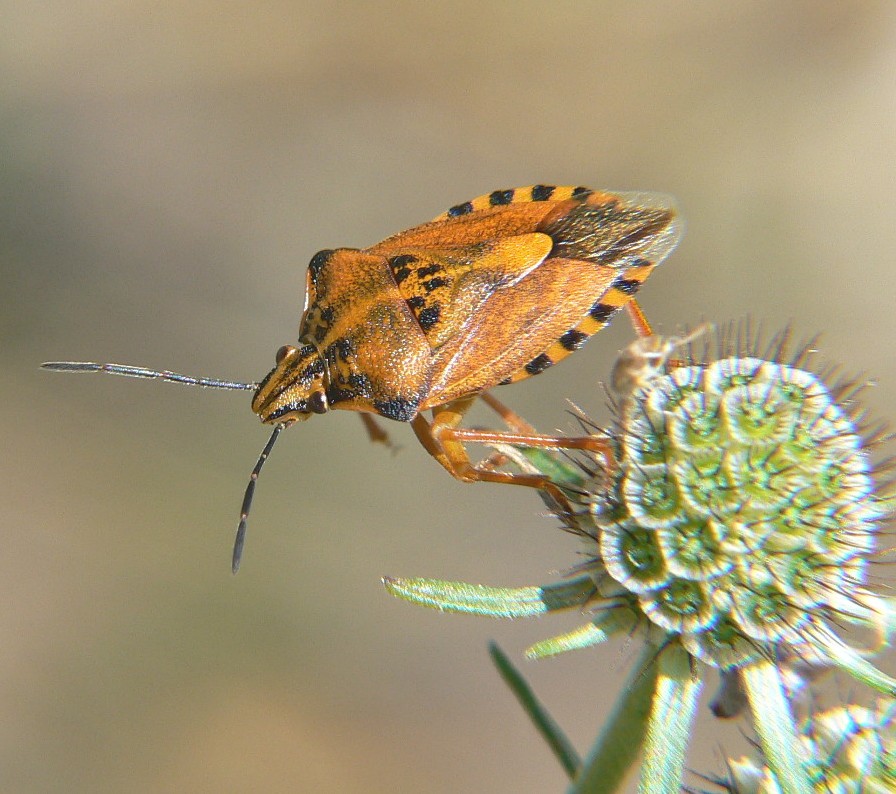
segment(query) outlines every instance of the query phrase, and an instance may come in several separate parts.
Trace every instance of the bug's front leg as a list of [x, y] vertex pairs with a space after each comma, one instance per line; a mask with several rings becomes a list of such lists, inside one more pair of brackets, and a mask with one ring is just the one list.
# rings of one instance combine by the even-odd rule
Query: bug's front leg
[[383, 445], [394, 453], [400, 448], [394, 443], [387, 432], [381, 425], [371, 414], [362, 412], [358, 414], [367, 433], [369, 440], [373, 443], [378, 443]]
[[[602, 456], [609, 466], [613, 459], [612, 452], [605, 440], [593, 437], [570, 437], [542, 435], [531, 432], [531, 428], [520, 419], [516, 432], [484, 430], [458, 427], [474, 399], [474, 395], [433, 409], [433, 419], [431, 424], [420, 414], [410, 422], [422, 445], [453, 477], [465, 482], [485, 481], [519, 485], [545, 491], [565, 513], [572, 513], [573, 509], [562, 489], [543, 475], [497, 471], [487, 467], [489, 463], [477, 466], [472, 463], [464, 447], [464, 443], [478, 443], [486, 445], [506, 445], [555, 449], [573, 449], [586, 450]], [[517, 417], [511, 411], [508, 416]]]

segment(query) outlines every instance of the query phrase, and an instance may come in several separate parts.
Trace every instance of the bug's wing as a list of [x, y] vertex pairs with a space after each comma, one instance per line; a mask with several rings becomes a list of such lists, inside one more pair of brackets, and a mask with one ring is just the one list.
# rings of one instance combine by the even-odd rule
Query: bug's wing
[[399, 291], [422, 329], [434, 354], [479, 315], [484, 304], [496, 291], [509, 288], [518, 283], [540, 266], [551, 250], [553, 240], [543, 233], [531, 233], [460, 246], [433, 248], [406, 247], [393, 250], [388, 262]]
[[673, 249], [681, 235], [681, 224], [670, 198], [655, 194], [616, 194], [611, 196], [592, 194], [582, 201], [546, 218], [539, 228], [553, 243], [549, 256], [541, 264], [516, 283], [495, 290], [468, 321], [438, 349], [429, 394], [423, 407], [429, 407], [472, 393], [537, 374], [579, 348], [588, 337], [607, 324], [615, 313], [628, 303], [655, 266]]
[[467, 202], [471, 210], [468, 214], [452, 215], [450, 211], [442, 214], [431, 221], [398, 233], [366, 250], [391, 257], [397, 249], [413, 247], [433, 250], [446, 247], [465, 246], [478, 242], [496, 240], [536, 231], [539, 224], [555, 210], [557, 203], [550, 201], [534, 202], [530, 199], [507, 205], [486, 206], [481, 200], [476, 200], [476, 210], [473, 202]]
[[[429, 393], [421, 408], [427, 408], [510, 381], [519, 373], [524, 377], [544, 370], [555, 360], [539, 357], [588, 321], [594, 324], [591, 334], [606, 324], [601, 320], [595, 320], [589, 314], [606, 296], [618, 274], [615, 268], [559, 258], [549, 258], [514, 286], [494, 292], [485, 302], [480, 312], [459, 332], [437, 351]], [[576, 345], [563, 350], [566, 355], [580, 345], [590, 334], [580, 331], [574, 337]]]

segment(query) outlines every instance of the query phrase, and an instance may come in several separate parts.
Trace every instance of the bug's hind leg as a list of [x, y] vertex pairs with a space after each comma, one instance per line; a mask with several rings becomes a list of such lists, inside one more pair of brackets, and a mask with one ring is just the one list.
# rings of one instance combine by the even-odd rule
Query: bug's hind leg
[[526, 486], [546, 492], [564, 513], [571, 514], [575, 511], [561, 488], [541, 474], [515, 473], [492, 470], [487, 464], [474, 466], [464, 446], [464, 443], [495, 444], [554, 449], [576, 449], [590, 451], [603, 456], [608, 465], [613, 459], [612, 452], [605, 440], [593, 437], [568, 437], [543, 435], [530, 432], [531, 428], [520, 420], [526, 426], [517, 428], [518, 432], [483, 430], [458, 427], [464, 415], [474, 400], [475, 396], [461, 399], [433, 409], [433, 419], [430, 424], [421, 414], [414, 418], [411, 423], [417, 437], [426, 450], [455, 478], [465, 482], [485, 481]]
[[640, 337], [649, 337], [655, 334], [643, 311], [635, 300], [631, 299], [624, 305], [636, 334]]

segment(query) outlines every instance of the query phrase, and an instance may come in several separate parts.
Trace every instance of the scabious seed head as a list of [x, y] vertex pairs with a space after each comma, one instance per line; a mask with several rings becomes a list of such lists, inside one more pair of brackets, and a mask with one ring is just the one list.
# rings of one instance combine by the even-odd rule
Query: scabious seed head
[[587, 485], [579, 528], [591, 544], [590, 569], [600, 593], [625, 591], [630, 606], [663, 634], [675, 636], [692, 655], [723, 670], [738, 667], [760, 657], [772, 658], [780, 647], [811, 652], [816, 630], [843, 615], [856, 614], [854, 604], [864, 580], [867, 558], [875, 549], [875, 534], [889, 511], [889, 502], [878, 494], [867, 449], [854, 419], [818, 376], [790, 363], [737, 353], [698, 363], [681, 363], [642, 379], [617, 404], [616, 429], [611, 436], [616, 462]]
[[[564, 584], [524, 588], [493, 588], [436, 580], [386, 580], [387, 587], [402, 598], [439, 609], [494, 616], [518, 616], [593, 606], [590, 624], [533, 645], [527, 654], [538, 658], [596, 644], [614, 635], [645, 627], [650, 645], [680, 644], [691, 656], [724, 671], [741, 671], [785, 658], [797, 658], [809, 665], [838, 667], [880, 691], [896, 695], [896, 682], [878, 671], [835, 631], [848, 623], [873, 629], [882, 645], [896, 627], [896, 600], [880, 596], [865, 586], [867, 562], [876, 552], [876, 534], [895, 504], [891, 493], [883, 493], [868, 451], [881, 437], [863, 437], [854, 407], [858, 390], [853, 383], [827, 387], [821, 377], [804, 369], [808, 347], [785, 361], [786, 333], [761, 354], [747, 327], [731, 326], [717, 337], [718, 354], [711, 356], [706, 324], [684, 337], [638, 339], [618, 360], [609, 379], [619, 394], [614, 425], [604, 430], [580, 412], [581, 425], [606, 452], [577, 460], [551, 449], [498, 445], [497, 450], [525, 472], [549, 477], [569, 498], [568, 506], [547, 500], [569, 530], [585, 538], [584, 558]], [[705, 344], [696, 358], [690, 347], [698, 335]]]

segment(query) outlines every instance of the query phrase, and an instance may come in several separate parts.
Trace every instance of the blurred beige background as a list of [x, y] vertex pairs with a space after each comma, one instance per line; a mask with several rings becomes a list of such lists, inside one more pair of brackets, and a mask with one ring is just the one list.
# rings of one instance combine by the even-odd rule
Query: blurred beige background
[[[416, 445], [409, 428], [390, 422], [399, 455], [369, 445], [356, 417], [337, 412], [285, 433], [260, 482], [242, 573], [232, 578], [228, 560], [242, 490], [267, 434], [248, 410], [249, 395], [38, 371], [42, 360], [70, 358], [125, 362], [234, 379], [257, 380], [298, 327], [305, 264], [320, 247], [368, 245], [486, 191], [538, 182], [666, 191], [677, 195], [688, 224], [686, 239], [641, 293], [643, 306], [660, 331], [751, 314], [775, 330], [792, 319], [800, 334], [823, 332], [826, 357], [878, 381], [867, 402], [877, 415], [894, 417], [896, 109], [896, 5], [884, 2], [437, 2], [333, 3], [73, 2], [0, 4], [0, 212], [3, 546], [0, 568], [0, 792], [561, 791], [565, 778], [490, 667], [485, 643], [498, 638], [583, 751], [604, 719], [634, 651], [623, 643], [534, 665], [519, 658], [526, 644], [575, 625], [575, 618], [511, 624], [430, 613], [391, 599], [380, 586], [381, 574], [434, 576], [509, 585], [547, 582], [575, 560], [576, 542], [557, 530], [532, 492], [455, 483]], [[621, 322], [559, 368], [499, 394], [542, 428], [567, 427], [564, 397], [605, 418], [599, 382], [632, 332]], [[691, 767], [720, 773], [722, 749], [743, 749], [739, 725], [722, 732], [703, 706]]]

